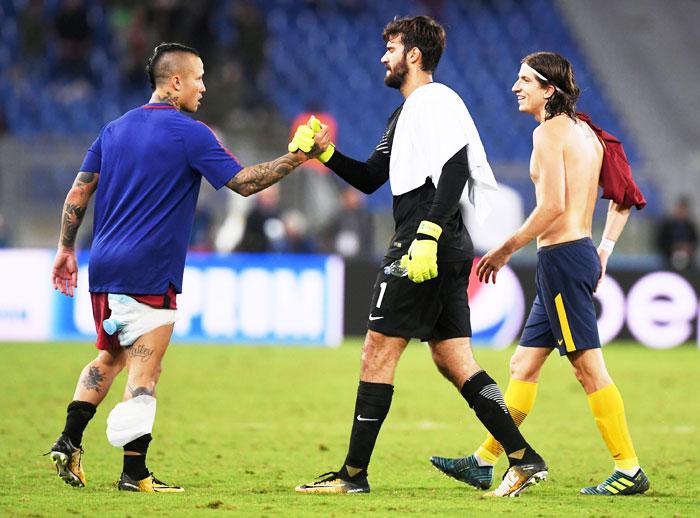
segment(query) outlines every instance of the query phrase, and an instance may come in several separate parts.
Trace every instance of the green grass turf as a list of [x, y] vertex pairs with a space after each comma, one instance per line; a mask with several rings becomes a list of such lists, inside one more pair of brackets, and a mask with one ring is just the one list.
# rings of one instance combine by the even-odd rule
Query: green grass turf
[[[423, 344], [412, 342], [399, 365], [392, 409], [379, 438], [370, 470], [371, 493], [367, 495], [297, 495], [293, 487], [339, 466], [345, 454], [352, 417], [359, 364], [360, 340], [349, 340], [339, 349], [173, 345], [167, 353], [158, 392], [158, 412], [148, 464], [161, 479], [187, 487], [185, 495], [121, 494], [114, 487], [121, 468], [121, 453], [105, 441], [105, 417], [120, 397], [125, 382], [122, 374], [86, 432], [84, 464], [89, 487], [74, 490], [57, 478], [47, 457], [42, 457], [61, 430], [79, 369], [95, 355], [91, 344], [0, 344], [0, 388], [2, 407], [0, 422], [0, 515], [19, 516], [177, 516], [242, 514], [254, 516], [437, 515], [498, 515], [516, 512], [523, 516], [698, 516], [700, 497], [697, 480], [700, 437], [696, 388], [700, 351], [690, 346], [658, 352], [631, 344], [614, 344], [604, 349], [609, 368], [623, 395], [637, 452], [651, 480], [652, 488], [644, 497], [591, 497], [577, 494], [580, 487], [599, 482], [611, 473], [612, 463], [592, 419], [585, 396], [572, 375], [567, 360], [553, 355], [543, 371], [537, 404], [523, 427], [527, 438], [549, 462], [550, 479], [516, 499], [482, 500], [480, 493], [437, 472], [427, 461], [431, 454], [451, 456], [471, 452], [485, 435], [482, 427], [455, 389], [437, 373]], [[504, 388], [507, 381], [507, 362], [512, 351], [476, 350], [478, 360]], [[499, 475], [504, 471], [503, 459], [497, 468]]]

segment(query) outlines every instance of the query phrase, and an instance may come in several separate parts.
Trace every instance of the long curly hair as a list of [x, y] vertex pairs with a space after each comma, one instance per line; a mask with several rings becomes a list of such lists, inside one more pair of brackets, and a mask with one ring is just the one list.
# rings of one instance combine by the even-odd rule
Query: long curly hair
[[553, 94], [547, 101], [545, 105], [545, 121], [559, 114], [564, 114], [575, 119], [576, 103], [580, 94], [580, 90], [576, 84], [572, 65], [568, 60], [559, 54], [551, 52], [537, 52], [528, 55], [520, 61], [538, 72], [535, 77], [542, 87], [553, 86], [555, 90]]

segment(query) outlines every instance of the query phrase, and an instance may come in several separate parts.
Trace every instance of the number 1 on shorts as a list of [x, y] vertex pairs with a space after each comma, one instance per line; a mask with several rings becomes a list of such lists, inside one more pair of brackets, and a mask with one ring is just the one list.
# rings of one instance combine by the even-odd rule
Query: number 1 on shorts
[[376, 304], [376, 308], [380, 308], [386, 290], [387, 284], [387, 282], [383, 282], [381, 283], [380, 284], [380, 293]]

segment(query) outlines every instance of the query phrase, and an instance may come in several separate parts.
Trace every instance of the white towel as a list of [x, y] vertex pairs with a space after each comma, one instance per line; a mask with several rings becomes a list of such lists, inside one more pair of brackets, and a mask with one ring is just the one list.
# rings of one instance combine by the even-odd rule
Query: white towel
[[466, 145], [469, 169], [468, 196], [470, 203], [474, 206], [477, 222], [481, 225], [491, 211], [487, 192], [497, 190], [498, 186], [488, 161], [476, 127], [462, 99], [451, 88], [439, 83], [430, 83], [415, 90], [406, 100], [398, 120], [392, 146], [390, 164], [390, 182], [393, 195], [400, 195], [422, 186], [429, 177], [437, 187], [444, 164], [460, 149]]
[[161, 326], [174, 323], [176, 319], [176, 310], [168, 309], [157, 309], [137, 301], [129, 296], [121, 294], [108, 294], [108, 302], [111, 313], [110, 318], [114, 319], [122, 324], [121, 328], [118, 335], [121, 346], [130, 346], [141, 336]]

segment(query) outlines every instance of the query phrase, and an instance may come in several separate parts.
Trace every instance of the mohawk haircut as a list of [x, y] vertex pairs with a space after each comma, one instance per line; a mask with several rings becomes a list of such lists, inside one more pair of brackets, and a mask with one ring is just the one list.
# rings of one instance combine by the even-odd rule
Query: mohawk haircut
[[164, 56], [171, 53], [189, 53], [199, 57], [200, 55], [198, 51], [191, 47], [177, 43], [162, 43], [155, 47], [153, 53], [149, 58], [147, 62], [146, 69], [152, 90], [155, 90], [158, 82], [169, 78], [172, 71], [162, 63]]

